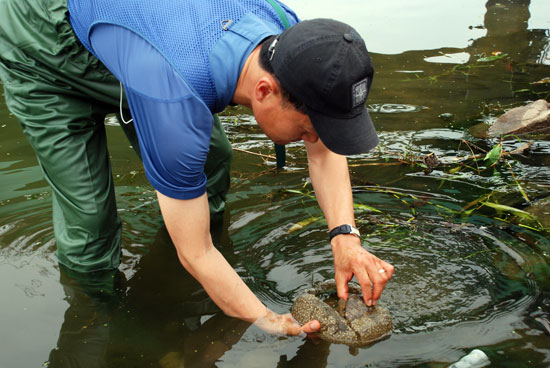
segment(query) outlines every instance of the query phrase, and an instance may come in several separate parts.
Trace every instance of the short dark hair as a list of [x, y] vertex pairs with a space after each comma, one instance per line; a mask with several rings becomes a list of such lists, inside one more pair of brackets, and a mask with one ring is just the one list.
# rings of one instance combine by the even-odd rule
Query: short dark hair
[[270, 36], [262, 41], [261, 46], [260, 52], [259, 61], [261, 68], [273, 76], [277, 83], [280, 89], [282, 97], [283, 105], [290, 105], [298, 111], [304, 114], [308, 114], [307, 113], [306, 105], [300, 101], [288, 92], [281, 84], [277, 78], [274, 72], [273, 68], [269, 59], [268, 52], [269, 47], [273, 41], [277, 36]]

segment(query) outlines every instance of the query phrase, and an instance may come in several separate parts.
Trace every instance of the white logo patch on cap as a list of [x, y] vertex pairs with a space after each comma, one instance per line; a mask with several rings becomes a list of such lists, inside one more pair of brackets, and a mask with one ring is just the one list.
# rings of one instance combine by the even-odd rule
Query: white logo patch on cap
[[367, 98], [367, 79], [363, 79], [352, 86], [353, 104], [353, 108], [355, 108], [360, 105], [365, 103]]

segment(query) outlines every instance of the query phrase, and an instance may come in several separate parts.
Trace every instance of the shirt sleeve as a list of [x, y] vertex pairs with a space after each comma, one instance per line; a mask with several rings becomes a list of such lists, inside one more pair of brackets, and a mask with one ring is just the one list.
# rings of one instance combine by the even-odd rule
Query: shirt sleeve
[[206, 177], [204, 173], [204, 167], [208, 153], [213, 120], [210, 110], [161, 53], [148, 42], [132, 31], [119, 26], [108, 24], [95, 25], [89, 38], [95, 54], [121, 82], [124, 87], [138, 136], [146, 176], [154, 188], [166, 196], [179, 199], [187, 199], [196, 198], [206, 192]]

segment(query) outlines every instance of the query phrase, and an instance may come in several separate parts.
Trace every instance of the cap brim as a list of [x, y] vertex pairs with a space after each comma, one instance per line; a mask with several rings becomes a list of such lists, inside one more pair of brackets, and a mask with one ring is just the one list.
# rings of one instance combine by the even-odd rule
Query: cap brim
[[325, 146], [330, 150], [335, 153], [343, 155], [353, 155], [367, 152], [374, 148], [378, 144], [379, 140], [371, 118], [366, 108], [358, 115], [351, 118], [336, 118], [308, 109], [308, 114], [319, 137]]

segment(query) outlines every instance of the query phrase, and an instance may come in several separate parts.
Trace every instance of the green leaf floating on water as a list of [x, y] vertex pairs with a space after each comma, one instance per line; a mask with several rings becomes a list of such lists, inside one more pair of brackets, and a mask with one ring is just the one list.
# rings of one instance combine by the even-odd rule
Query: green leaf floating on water
[[451, 168], [449, 171], [450, 174], [454, 174], [459, 171], [463, 169], [463, 166], [456, 166], [458, 167]]
[[292, 233], [296, 231], [300, 230], [305, 227], [321, 219], [323, 217], [321, 216], [315, 216], [301, 221], [293, 225], [288, 231], [288, 233]]
[[[294, 232], [302, 229], [317, 221], [322, 219], [324, 217], [320, 216], [312, 216], [293, 225], [292, 225], [288, 231], [288, 233], [292, 233]], [[364, 204], [360, 204], [354, 203], [354, 207], [356, 210], [363, 211], [369, 211], [374, 212], [381, 213], [383, 212], [375, 208]], [[289, 192], [293, 192], [292, 190], [288, 190]]]
[[480, 202], [481, 204], [495, 209], [499, 211], [508, 212], [525, 219], [538, 221], [536, 220], [538, 219], [531, 214], [527, 212], [510, 206], [498, 204], [490, 202]]
[[315, 198], [308, 190], [308, 192], [304, 192], [299, 190], [287, 189], [285, 189], [286, 192], [301, 195], [312, 199], [316, 199]]
[[536, 82], [535, 82], [529, 84], [550, 84], [550, 77], [546, 77]]
[[383, 212], [373, 207], [363, 204], [354, 203], [354, 205], [353, 205], [356, 210], [365, 211], [369, 211], [374, 212], [381, 213]]
[[499, 143], [490, 150], [486, 155], [484, 159], [486, 161], [488, 161], [489, 166], [493, 166], [499, 159], [501, 157], [502, 151], [502, 144]]
[[494, 55], [477, 59], [477, 62], [489, 62], [494, 61], [508, 57], [508, 54], [503, 53], [503, 54]]
[[301, 191], [292, 189], [287, 189], [284, 191], [291, 193], [303, 195], [304, 195], [306, 194]]

